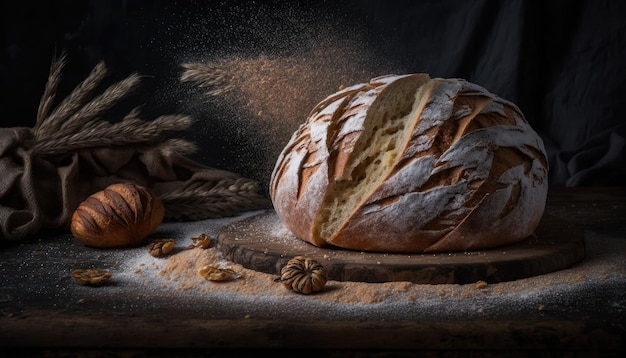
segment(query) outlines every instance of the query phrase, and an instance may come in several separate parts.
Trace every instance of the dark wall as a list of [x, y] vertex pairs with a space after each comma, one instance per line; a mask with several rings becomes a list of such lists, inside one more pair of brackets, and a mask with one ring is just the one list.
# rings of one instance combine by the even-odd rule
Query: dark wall
[[[178, 81], [183, 62], [202, 62], [230, 56], [298, 57], [298, 70], [321, 71], [319, 66], [331, 69], [333, 74], [349, 73], [348, 80], [359, 81], [391, 72], [426, 72], [435, 77], [461, 77], [478, 84], [518, 105], [544, 140], [550, 159], [550, 182], [554, 186], [625, 185], [626, 126], [622, 109], [626, 107], [626, 1], [480, 1], [452, 0], [436, 1], [252, 2], [133, 0], [93, 1], [10, 1], [2, 3], [3, 51], [0, 60], [2, 126], [32, 126], [52, 58], [65, 50], [68, 61], [59, 93], [61, 98], [83, 79], [97, 62], [104, 60], [111, 71], [110, 81], [120, 80], [134, 71], [144, 75], [140, 91], [128, 100], [132, 106], [143, 102], [145, 119], [175, 112], [189, 113], [203, 122], [184, 134], [201, 147], [193, 159], [265, 181], [275, 159], [276, 148], [284, 144], [285, 138], [303, 118], [286, 118], [281, 135], [275, 136], [257, 123], [247, 126], [242, 106], [226, 106], [202, 98], [203, 94]], [[327, 93], [338, 84], [326, 71], [324, 76], [301, 76], [304, 89], [313, 80]], [[304, 114], [321, 98], [316, 93], [300, 103]], [[240, 121], [226, 121], [232, 117], [240, 117]]]

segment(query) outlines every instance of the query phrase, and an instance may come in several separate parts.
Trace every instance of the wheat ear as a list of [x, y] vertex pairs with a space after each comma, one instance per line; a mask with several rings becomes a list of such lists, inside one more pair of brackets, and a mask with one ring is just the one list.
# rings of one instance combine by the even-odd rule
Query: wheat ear
[[38, 130], [45, 122], [46, 117], [49, 112], [55, 97], [56, 90], [60, 81], [62, 70], [66, 62], [66, 56], [64, 52], [58, 59], [52, 61], [48, 79], [41, 99], [39, 103], [34, 129], [36, 134]]
[[89, 98], [106, 75], [107, 70], [103, 62], [99, 62], [94, 68], [85, 80], [80, 83], [54, 110], [46, 119], [41, 126], [36, 132], [36, 137], [40, 138], [47, 133], [52, 133], [60, 129], [68, 118], [84, 105]]
[[138, 86], [139, 82], [139, 77], [136, 73], [127, 78], [109, 87], [101, 94], [86, 104], [65, 121], [60, 128], [60, 131], [64, 133], [73, 133], [95, 118], [96, 118], [116, 104], [122, 98], [126, 96]]
[[63, 132], [57, 132], [51, 135], [44, 140], [36, 142], [32, 149], [34, 153], [41, 155], [53, 155], [77, 150], [97, 147], [130, 145], [135, 144], [145, 144], [150, 145], [158, 143], [166, 132], [186, 130], [192, 123], [191, 117], [183, 115], [169, 115], [160, 117], [151, 121], [144, 121], [137, 118], [127, 118], [115, 124], [100, 120], [95, 120], [88, 123], [78, 132], [70, 134]]
[[245, 178], [225, 178], [217, 182], [205, 182], [179, 190], [162, 193], [157, 193], [166, 207], [166, 216], [174, 218], [184, 218], [192, 220], [227, 217], [244, 211], [255, 210], [262, 208], [268, 208], [270, 204], [269, 199], [260, 194], [259, 182]]
[[181, 65], [184, 70], [180, 78], [181, 82], [190, 82], [195, 84], [200, 88], [205, 88], [208, 90], [204, 93], [210, 96], [217, 96], [222, 95], [231, 91], [236, 87], [233, 84], [232, 72], [225, 69], [223, 65], [217, 64], [186, 63]]
[[158, 143], [154, 145], [153, 149], [161, 153], [166, 157], [171, 157], [175, 153], [184, 156], [195, 152], [198, 150], [197, 146], [193, 143], [182, 139], [172, 138], [165, 141]]

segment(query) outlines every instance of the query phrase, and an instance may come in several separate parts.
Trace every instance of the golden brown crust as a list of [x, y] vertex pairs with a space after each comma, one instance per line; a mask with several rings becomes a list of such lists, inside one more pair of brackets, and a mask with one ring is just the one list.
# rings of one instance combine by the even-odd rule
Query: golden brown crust
[[[515, 105], [492, 94], [483, 88], [459, 79], [430, 79], [413, 75], [401, 76], [384, 76], [332, 95], [318, 105], [281, 154], [272, 176], [270, 192], [277, 213], [283, 222], [296, 236], [315, 245], [331, 245], [365, 251], [403, 252], [435, 252], [480, 249], [516, 242], [532, 234], [543, 213], [547, 191], [547, 158], [542, 142]], [[380, 127], [392, 133], [393, 143], [378, 140], [373, 134]], [[414, 95], [416, 100], [405, 110], [406, 98]], [[369, 164], [373, 161], [393, 160], [390, 164]], [[384, 126], [391, 121], [398, 122], [389, 128]], [[358, 155], [361, 150], [369, 151], [367, 155]], [[399, 151], [388, 157], [387, 151]]]
[[162, 222], [164, 215], [164, 206], [160, 199], [147, 188], [131, 183], [112, 184], [103, 190], [93, 194], [80, 204], [73, 214], [70, 228], [73, 235], [84, 245], [97, 248], [104, 248], [134, 246], [138, 246], [144, 238], [153, 232]]

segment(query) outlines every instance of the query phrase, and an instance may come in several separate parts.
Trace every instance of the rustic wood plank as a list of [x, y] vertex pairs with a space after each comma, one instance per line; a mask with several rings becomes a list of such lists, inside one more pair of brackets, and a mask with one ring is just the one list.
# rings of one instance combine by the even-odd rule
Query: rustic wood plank
[[404, 281], [427, 284], [455, 283], [459, 284], [476, 282], [480, 280], [491, 283], [514, 280], [548, 273], [568, 267], [583, 259], [585, 254], [584, 234], [578, 227], [562, 219], [551, 215], [544, 216], [534, 236], [516, 244], [485, 250], [430, 254], [402, 254], [367, 252], [313, 246], [293, 236], [282, 224], [273, 210], [225, 227], [218, 236], [218, 247], [228, 259], [251, 269], [280, 276], [280, 269], [292, 258], [299, 255], [315, 259], [324, 266], [330, 279], [340, 281], [377, 282]]

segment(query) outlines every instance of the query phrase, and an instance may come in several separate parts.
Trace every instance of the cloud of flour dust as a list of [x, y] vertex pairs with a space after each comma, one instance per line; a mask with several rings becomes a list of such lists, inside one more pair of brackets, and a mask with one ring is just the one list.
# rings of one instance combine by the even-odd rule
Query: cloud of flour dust
[[276, 160], [291, 136], [317, 103], [342, 87], [368, 81], [371, 77], [398, 72], [398, 65], [376, 47], [358, 23], [343, 13], [324, 6], [306, 8], [293, 4], [253, 4], [206, 8], [181, 16], [182, 21], [171, 26], [170, 30], [184, 32], [175, 44], [169, 43], [169, 50], [178, 63], [180, 72], [176, 82], [167, 89], [168, 96], [178, 95], [179, 111], [192, 115], [196, 121], [190, 139], [199, 145], [201, 152], [194, 158], [205, 164], [232, 171], [257, 180], [267, 187]]

